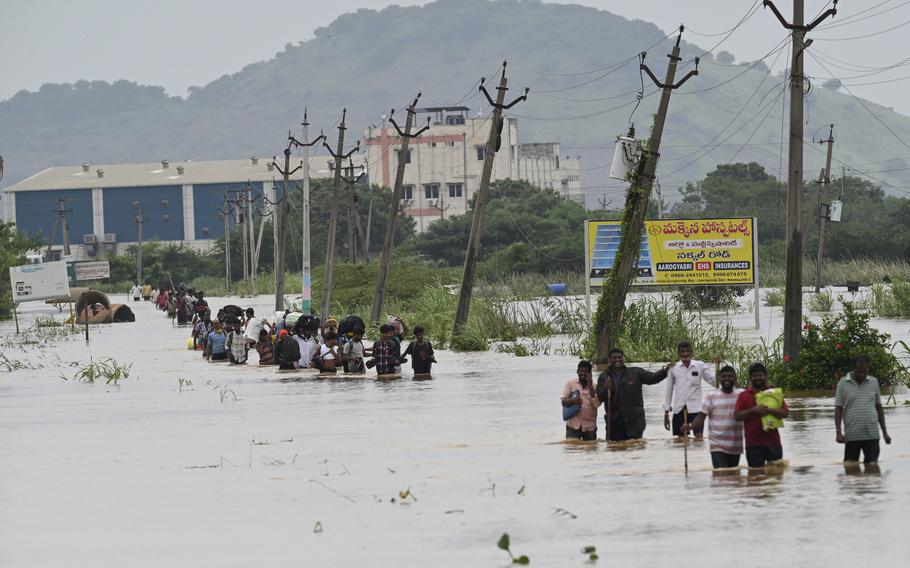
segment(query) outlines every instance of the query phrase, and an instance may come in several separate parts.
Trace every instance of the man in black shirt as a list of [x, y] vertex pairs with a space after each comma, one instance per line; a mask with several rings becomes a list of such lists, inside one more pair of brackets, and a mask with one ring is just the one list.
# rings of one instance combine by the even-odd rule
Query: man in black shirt
[[619, 441], [642, 438], [646, 425], [642, 389], [642, 384], [653, 385], [665, 380], [668, 370], [674, 363], [670, 363], [659, 371], [651, 372], [639, 367], [626, 367], [622, 350], [615, 348], [609, 351], [610, 366], [598, 378], [596, 392], [598, 398], [606, 404], [605, 418], [607, 433], [607, 440]]

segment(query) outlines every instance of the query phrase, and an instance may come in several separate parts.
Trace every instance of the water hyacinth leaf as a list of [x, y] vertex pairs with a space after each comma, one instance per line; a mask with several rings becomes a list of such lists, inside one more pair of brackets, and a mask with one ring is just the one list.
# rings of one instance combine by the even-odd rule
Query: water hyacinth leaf
[[594, 546], [587, 546], [582, 549], [583, 554], [591, 554], [596, 552], [596, 547]]
[[510, 538], [508, 533], [503, 533], [498, 542], [497, 545], [500, 549], [508, 551], [510, 548]]
[[513, 559], [513, 563], [515, 564], [524, 565], [529, 565], [530, 561], [529, 557], [525, 555], [522, 555], [517, 558]]

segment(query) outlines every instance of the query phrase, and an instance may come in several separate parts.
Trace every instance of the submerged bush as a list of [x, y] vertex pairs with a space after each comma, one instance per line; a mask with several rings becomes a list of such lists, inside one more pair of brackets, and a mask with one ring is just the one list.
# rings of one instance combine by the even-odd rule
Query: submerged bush
[[824, 317], [819, 325], [806, 321], [803, 327], [801, 352], [797, 361], [791, 361], [778, 350], [773, 353], [768, 365], [771, 378], [775, 385], [794, 390], [828, 389], [834, 386], [840, 378], [852, 369], [854, 357], [861, 354], [869, 355], [871, 372], [882, 385], [890, 385], [904, 379], [907, 371], [891, 350], [892, 344], [890, 335], [878, 331], [870, 325], [870, 314], [857, 311], [851, 303], [845, 302], [843, 313]]
[[876, 284], [871, 287], [869, 306], [876, 316], [883, 317], [910, 317], [910, 282], [906, 281], [899, 281], [895, 280], [892, 284]]
[[746, 288], [742, 287], [716, 286], [694, 286], [682, 288], [673, 295], [674, 300], [686, 310], [715, 309], [732, 310], [738, 306], [737, 298], [745, 294]]

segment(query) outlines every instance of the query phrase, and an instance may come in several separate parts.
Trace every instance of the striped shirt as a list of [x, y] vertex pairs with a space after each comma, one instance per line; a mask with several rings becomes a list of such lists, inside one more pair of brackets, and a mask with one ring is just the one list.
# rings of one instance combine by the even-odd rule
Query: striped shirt
[[719, 388], [710, 392], [705, 396], [701, 410], [705, 413], [708, 420], [708, 434], [710, 445], [710, 451], [737, 455], [743, 453], [743, 423], [735, 420], [735, 406], [742, 389], [736, 388], [730, 393], [726, 393]]
[[835, 406], [843, 408], [844, 416], [844, 436], [847, 441], [879, 440], [879, 430], [876, 406], [881, 405], [880, 388], [877, 379], [869, 374], [863, 382], [857, 382], [852, 378], [852, 372], [840, 379], [836, 389]]

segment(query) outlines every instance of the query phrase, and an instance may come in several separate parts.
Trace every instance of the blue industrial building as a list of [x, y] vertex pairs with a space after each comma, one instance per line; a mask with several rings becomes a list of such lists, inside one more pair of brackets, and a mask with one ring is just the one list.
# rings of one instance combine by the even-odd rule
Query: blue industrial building
[[[4, 218], [15, 223], [20, 231], [41, 237], [55, 246], [62, 245], [67, 238], [75, 258], [90, 258], [108, 251], [116, 252], [121, 245], [134, 244], [138, 238], [138, 221], [141, 213], [143, 240], [181, 243], [201, 249], [209, 248], [224, 231], [224, 221], [221, 215], [227, 198], [233, 205], [248, 187], [255, 202], [254, 215], [269, 208], [269, 204], [282, 196], [281, 175], [268, 160], [232, 160], [141, 164], [89, 165], [50, 168], [3, 190]], [[292, 179], [299, 180], [303, 171], [298, 171]]]

